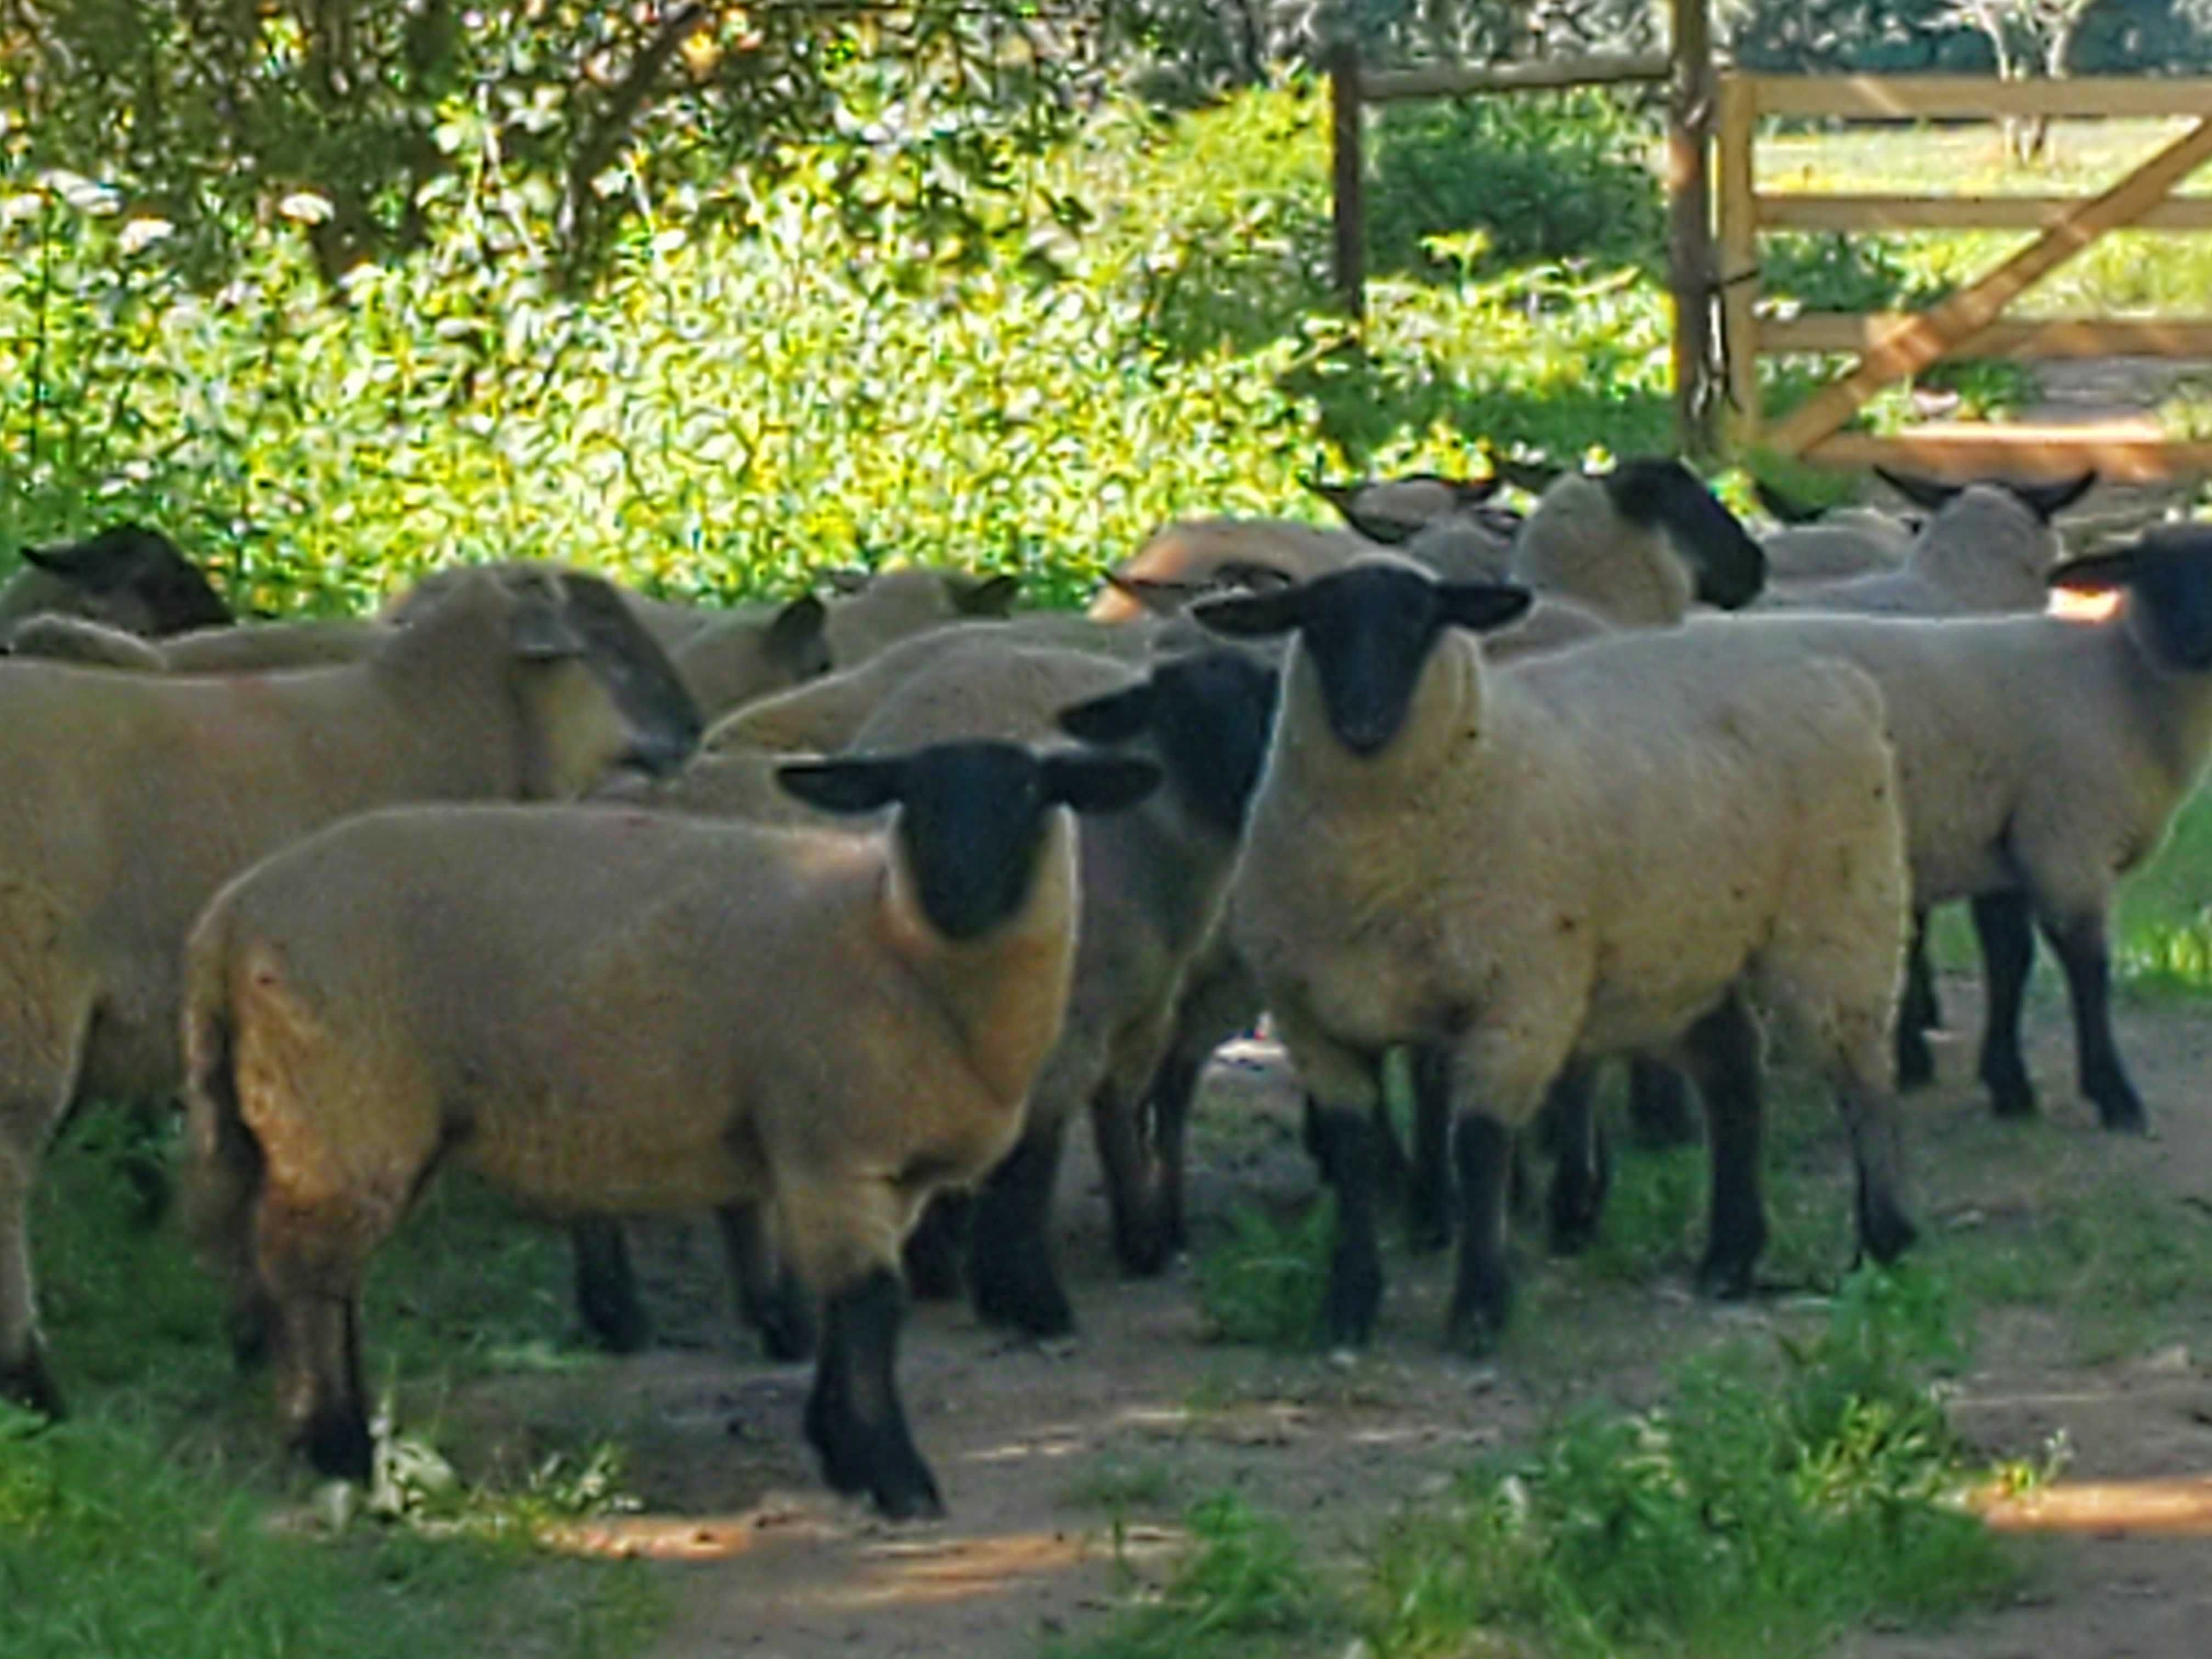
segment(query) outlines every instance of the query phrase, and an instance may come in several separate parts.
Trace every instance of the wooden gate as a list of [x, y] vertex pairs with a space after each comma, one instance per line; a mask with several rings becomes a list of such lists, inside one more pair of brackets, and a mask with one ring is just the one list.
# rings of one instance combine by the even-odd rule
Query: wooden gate
[[[2212, 318], [2015, 319], [2002, 314], [2029, 287], [2113, 230], [2133, 228], [2172, 231], [2212, 231], [2212, 198], [2173, 197], [2174, 189], [2212, 155], [2212, 80], [2106, 78], [2010, 81], [1966, 76], [1779, 76], [1730, 74], [1721, 80], [1717, 131], [1718, 262], [1732, 448], [1740, 455], [1759, 448], [1816, 463], [1856, 467], [1881, 463], [1942, 473], [2021, 477], [2068, 475], [2094, 465], [2108, 478], [2141, 480], [2212, 473], [2212, 442], [2172, 440], [2138, 422], [2089, 426], [1964, 425], [1887, 437], [1842, 429], [1874, 393], [1942, 359], [1968, 357], [2057, 358], [2132, 355], [2212, 358]], [[1756, 187], [1756, 124], [1765, 115], [1875, 118], [2194, 116], [2197, 124], [2111, 187], [2091, 198], [1764, 193]], [[2039, 229], [2040, 235], [1981, 277], [1922, 313], [1805, 313], [1785, 319], [1759, 314], [1758, 250], [1760, 234], [1774, 230], [1897, 231], [1933, 228]], [[1758, 364], [1762, 355], [1856, 352], [1852, 369], [1771, 422], [1761, 411]]]

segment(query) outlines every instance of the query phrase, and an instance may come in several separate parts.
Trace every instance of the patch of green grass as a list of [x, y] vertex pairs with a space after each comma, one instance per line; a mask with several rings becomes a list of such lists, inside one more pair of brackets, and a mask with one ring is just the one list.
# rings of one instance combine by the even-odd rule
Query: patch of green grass
[[1334, 1650], [1346, 1626], [1344, 1610], [1327, 1580], [1305, 1562], [1295, 1537], [1281, 1522], [1255, 1511], [1237, 1497], [1224, 1494], [1200, 1503], [1186, 1518], [1193, 1548], [1164, 1588], [1144, 1595], [1104, 1632], [1078, 1644], [1054, 1644], [1046, 1650], [1051, 1659], [1219, 1659], [1244, 1655], [1271, 1659]]
[[1200, 1255], [1195, 1265], [1200, 1305], [1221, 1340], [1288, 1350], [1310, 1349], [1316, 1340], [1334, 1224], [1334, 1204], [1325, 1197], [1312, 1203], [1292, 1219], [1281, 1219], [1252, 1206], [1240, 1206], [1230, 1213], [1230, 1237]]
[[1931, 1261], [1977, 1305], [2063, 1310], [2075, 1352], [2087, 1362], [2100, 1362], [2192, 1336], [2202, 1341], [2212, 1318], [2203, 1297], [2212, 1280], [2212, 1215], [2186, 1200], [2147, 1194], [2139, 1182], [2116, 1178], [2096, 1183], [2057, 1183], [2028, 1204], [1948, 1233], [1935, 1245]]
[[1866, 1272], [1852, 1276], [1819, 1337], [1765, 1358], [1739, 1348], [1685, 1362], [1662, 1403], [1647, 1413], [1589, 1407], [1547, 1437], [1534, 1454], [1469, 1474], [1446, 1506], [1410, 1513], [1390, 1529], [1372, 1559], [1365, 1640], [1378, 1659], [1537, 1650], [1564, 1656], [1692, 1653], [1704, 1659], [1819, 1653], [1840, 1632], [1874, 1619], [1932, 1620], [1987, 1601], [2012, 1582], [2016, 1569], [1990, 1534], [1946, 1501], [1969, 1474], [1927, 1386], [1928, 1373], [1955, 1358], [1943, 1297], [1930, 1279]]
[[[141, 1150], [124, 1113], [86, 1112], [48, 1157], [33, 1222], [54, 1364], [76, 1413], [64, 1425], [43, 1431], [21, 1416], [0, 1419], [0, 1644], [9, 1659], [98, 1654], [105, 1659], [178, 1659], [470, 1652], [489, 1656], [592, 1656], [634, 1652], [660, 1617], [652, 1570], [618, 1563], [556, 1560], [523, 1544], [538, 1522], [606, 1504], [619, 1454], [596, 1443], [540, 1449], [527, 1468], [458, 1477], [418, 1440], [403, 1441], [384, 1510], [404, 1524], [356, 1524], [336, 1538], [271, 1529], [272, 1509], [303, 1490], [304, 1476], [282, 1450], [267, 1375], [237, 1376], [222, 1341], [217, 1296], [171, 1224], [147, 1225], [125, 1161]], [[366, 1331], [372, 1391], [403, 1376], [417, 1413], [459, 1380], [513, 1367], [519, 1353], [597, 1364], [569, 1345], [566, 1247], [557, 1231], [523, 1224], [480, 1191], [459, 1186], [430, 1196], [375, 1266]]]

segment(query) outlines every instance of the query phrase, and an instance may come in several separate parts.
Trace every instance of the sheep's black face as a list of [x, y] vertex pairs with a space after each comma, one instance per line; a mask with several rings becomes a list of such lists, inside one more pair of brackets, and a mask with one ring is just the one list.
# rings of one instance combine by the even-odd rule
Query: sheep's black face
[[2051, 573], [2053, 586], [2092, 592], [2125, 587], [2129, 593], [2129, 609], [2159, 659], [2170, 668], [2193, 672], [2212, 670], [2212, 526], [2182, 525], [2155, 528], [2131, 546], [2072, 561]]
[[1279, 677], [1276, 672], [1237, 652], [1218, 650], [1164, 663], [1146, 683], [1062, 710], [1060, 724], [1071, 735], [1088, 743], [1111, 744], [1151, 737], [1163, 762], [1170, 785], [1201, 823], [1229, 838], [1237, 836], [1260, 775], [1273, 723]]
[[896, 803], [901, 806], [896, 830], [915, 884], [917, 902], [932, 926], [950, 939], [980, 938], [1012, 917], [1028, 898], [1035, 879], [1047, 812], [1063, 805], [1080, 812], [1115, 811], [1133, 805], [1160, 782], [1160, 770], [1150, 763], [1116, 757], [1035, 754], [1018, 745], [991, 741], [938, 744], [900, 757], [841, 758], [785, 765], [776, 774], [783, 787], [808, 804], [834, 812], [867, 812]]
[[1763, 588], [1767, 575], [1765, 552], [1736, 518], [1680, 462], [1659, 457], [1627, 459], [1601, 480], [1616, 511], [1632, 525], [1664, 531], [1694, 573], [1696, 598], [1722, 609], [1737, 609], [1749, 603]]
[[1236, 636], [1261, 636], [1296, 629], [1317, 678], [1328, 723], [1337, 739], [1355, 755], [1370, 758], [1387, 746], [1401, 729], [1422, 672], [1441, 629], [1450, 624], [1480, 629], [1501, 626], [1524, 613], [1533, 598], [1527, 590], [1503, 583], [1437, 583], [1416, 569], [1381, 562], [1356, 566], [1275, 593], [1216, 600], [1194, 607], [1193, 615], [1206, 626]]

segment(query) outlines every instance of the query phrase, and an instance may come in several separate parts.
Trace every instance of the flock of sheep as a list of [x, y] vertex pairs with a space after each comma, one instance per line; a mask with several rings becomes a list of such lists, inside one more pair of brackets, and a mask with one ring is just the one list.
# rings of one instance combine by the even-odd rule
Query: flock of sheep
[[[983, 1318], [1048, 1337], [1073, 1324], [1051, 1253], [1050, 1199], [1067, 1128], [1089, 1115], [1125, 1267], [1153, 1273], [1184, 1243], [1183, 1133], [1206, 1056], [1267, 1013], [1306, 1091], [1306, 1140], [1338, 1202], [1323, 1334], [1364, 1344], [1382, 1295], [1376, 1212], [1400, 1144], [1381, 1109], [1385, 1056], [1408, 1054], [1417, 1099], [1407, 1196], [1417, 1240], [1459, 1245], [1449, 1339], [1480, 1349], [1507, 1319], [1509, 1187], [1529, 1129], [1551, 1150], [1550, 1237], [1571, 1249], [1598, 1225], [1610, 1168], [1593, 1068], [1626, 1058], [1640, 1130], [1687, 1133], [1694, 1082], [1712, 1161], [1705, 1288], [1744, 1293], [1761, 1254], [1762, 1023], [1781, 1021], [1833, 1091], [1854, 1150], [1860, 1249], [1887, 1261], [1912, 1241], [1896, 1091], [1926, 1080], [1936, 1000], [1921, 939], [1932, 905], [1970, 900], [1990, 990], [1980, 1073], [2000, 1113], [2034, 1110], [2018, 1025], [2039, 927], [2067, 973], [2083, 1091], [2114, 1129], [2145, 1123], [2110, 1027], [2106, 919], [2115, 879], [2152, 854], [2212, 751], [2212, 527], [2159, 526], [2125, 546], [2063, 562], [2052, 515], [2088, 488], [1898, 483], [1925, 516], [1850, 512], [1753, 536], [1678, 462], [1547, 478], [1525, 518], [1476, 485], [1424, 477], [1330, 490], [1352, 528], [1227, 519], [1170, 525], [1116, 570], [1088, 617], [1017, 611], [1012, 581], [924, 568], [842, 580], [831, 598], [713, 611], [651, 599], [574, 571], [526, 562], [438, 572], [364, 622], [240, 624], [164, 537], [131, 526], [27, 556], [0, 602], [0, 1395], [59, 1411], [37, 1322], [26, 1220], [43, 1146], [80, 1101], [186, 1102], [190, 1231], [224, 1288], [235, 1348], [271, 1358], [286, 1431], [323, 1471], [362, 1478], [374, 1457], [359, 1360], [362, 1272], [437, 1168], [456, 1163], [570, 1225], [582, 1317], [611, 1348], [646, 1340], [621, 1217], [715, 1211], [745, 1314], [775, 1356], [818, 1355], [805, 1425], [830, 1484], [902, 1516], [941, 1507], [899, 1404], [894, 1361], [905, 1295], [969, 1292]], [[2045, 615], [2050, 586], [2120, 594], [2106, 621]]]

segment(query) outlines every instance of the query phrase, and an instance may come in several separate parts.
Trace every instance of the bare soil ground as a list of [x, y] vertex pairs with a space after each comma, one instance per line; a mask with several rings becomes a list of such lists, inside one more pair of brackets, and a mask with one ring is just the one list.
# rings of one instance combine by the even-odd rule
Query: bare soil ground
[[[1083, 1325], [1078, 1341], [1048, 1352], [980, 1328], [963, 1307], [928, 1304], [913, 1319], [901, 1367], [910, 1413], [952, 1510], [945, 1522], [890, 1528], [823, 1491], [799, 1435], [807, 1370], [751, 1359], [722, 1311], [721, 1271], [705, 1231], [669, 1228], [647, 1236], [647, 1286], [664, 1331], [658, 1351], [613, 1370], [483, 1382], [446, 1407], [454, 1441], [523, 1447], [610, 1432], [629, 1449], [626, 1482], [649, 1514], [588, 1533], [585, 1542], [683, 1559], [665, 1567], [677, 1613], [655, 1652], [662, 1656], [854, 1655], [1013, 1659], [1099, 1628], [1139, 1579], [1164, 1575], [1179, 1541], [1175, 1521], [1194, 1498], [1229, 1491], [1291, 1522], [1317, 1564], [1347, 1564], [1386, 1518], [1486, 1449], [1513, 1445], [1580, 1399], [1647, 1399], [1680, 1355], [1788, 1316], [1786, 1300], [1730, 1308], [1693, 1301], [1676, 1273], [1637, 1285], [1547, 1264], [1532, 1242], [1518, 1328], [1494, 1364], [1472, 1364], [1439, 1349], [1446, 1262], [1398, 1256], [1376, 1348], [1355, 1365], [1210, 1342], [1186, 1265], [1156, 1282], [1123, 1283], [1111, 1262], [1095, 1172], [1087, 1156], [1072, 1161], [1062, 1184], [1061, 1254]], [[1944, 1082], [1911, 1108], [1921, 1208], [1932, 1242], [2014, 1225], [2063, 1192], [2117, 1191], [2147, 1206], [2212, 1205], [2212, 1130], [2203, 1099], [2212, 1021], [2201, 1003], [2146, 999], [2124, 1008], [2123, 1039], [2160, 1127], [2153, 1140], [2110, 1138], [2073, 1097], [2063, 1009], [2047, 998], [2033, 1008], [2033, 1060], [2049, 1121], [2029, 1130], [1990, 1121], [1971, 1085], [1968, 1041], [1943, 1046]], [[2062, 1429], [2074, 1450], [2069, 1480], [2212, 1475], [2211, 1311], [2209, 1283], [2143, 1320], [2114, 1324], [2106, 1309], [2061, 1304], [1981, 1310], [1974, 1363], [1952, 1407], [1960, 1428], [1993, 1455], [2033, 1457]], [[2212, 1644], [2212, 1539], [2089, 1535], [2029, 1540], [2037, 1565], [2019, 1606], [1938, 1634], [1868, 1632], [1844, 1644], [1850, 1659], [1988, 1659], [2203, 1655]], [[1251, 1046], [1215, 1063], [1197, 1127], [1192, 1195], [1201, 1251], [1237, 1203], [1295, 1201], [1315, 1179], [1297, 1145], [1296, 1098], [1278, 1054]], [[1848, 1253], [1845, 1156], [1824, 1122], [1784, 1152], [1832, 1173], [1835, 1261]], [[1945, 985], [1954, 1032], [1976, 1029], [1971, 987]]]

